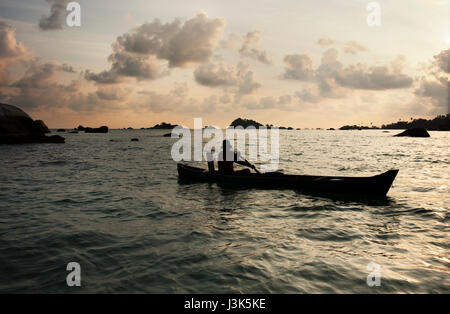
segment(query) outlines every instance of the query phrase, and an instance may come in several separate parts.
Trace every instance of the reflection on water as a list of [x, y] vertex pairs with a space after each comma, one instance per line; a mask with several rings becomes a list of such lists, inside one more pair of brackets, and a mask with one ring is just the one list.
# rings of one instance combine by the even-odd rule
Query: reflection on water
[[[65, 145], [29, 145], [0, 147], [2, 170], [0, 174], [0, 292], [58, 292], [241, 293], [448, 292], [450, 285], [448, 252], [449, 190], [450, 175], [449, 132], [432, 132], [429, 139], [395, 138], [381, 131], [280, 131], [280, 167], [284, 173], [349, 176], [369, 176], [394, 168], [400, 171], [387, 197], [380, 198], [322, 194], [284, 189], [244, 189], [211, 183], [184, 184], [178, 181], [175, 162], [171, 160], [170, 149], [175, 140], [162, 137], [164, 130], [113, 131], [107, 134], [68, 134]], [[72, 261], [78, 261], [82, 268], [82, 288], [76, 292], [65, 286], [66, 264]], [[382, 287], [369, 288], [366, 283], [368, 262], [377, 262], [381, 267]], [[138, 137], [140, 142], [129, 142], [132, 137]]]

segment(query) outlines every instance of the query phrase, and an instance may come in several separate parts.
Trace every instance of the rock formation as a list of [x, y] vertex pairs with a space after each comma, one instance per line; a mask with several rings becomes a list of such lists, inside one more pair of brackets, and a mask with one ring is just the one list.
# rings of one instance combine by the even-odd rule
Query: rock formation
[[44, 122], [41, 120], [35, 120], [35, 122], [41, 129], [44, 133], [51, 133], [51, 132]]
[[430, 137], [430, 135], [425, 128], [410, 128], [412, 129], [408, 129], [401, 133], [393, 136], [400, 137], [406, 136], [411, 137]]
[[20, 108], [10, 105], [0, 103], [0, 144], [11, 144], [34, 143], [64, 143], [64, 138], [58, 135], [50, 136], [46, 136], [41, 124], [34, 121], [22, 110]]

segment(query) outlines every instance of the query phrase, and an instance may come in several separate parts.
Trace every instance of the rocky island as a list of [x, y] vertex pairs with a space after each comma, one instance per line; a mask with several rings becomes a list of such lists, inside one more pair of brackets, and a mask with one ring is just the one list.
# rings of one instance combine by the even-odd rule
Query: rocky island
[[44, 135], [50, 131], [41, 120], [35, 121], [26, 113], [18, 107], [0, 103], [0, 144], [13, 144], [36, 143], [64, 143], [65, 139], [59, 135], [49, 136]]
[[86, 127], [80, 125], [76, 128], [74, 128], [74, 131], [83, 131], [86, 133], [108, 133], [109, 129], [107, 126], [102, 126], [98, 128]]
[[172, 129], [178, 126], [179, 125], [173, 125], [169, 123], [163, 122], [160, 124], [156, 124], [155, 126], [147, 128], [150, 129]]
[[[269, 129], [272, 128], [277, 128], [277, 126], [275, 126], [272, 124], [268, 124], [264, 125], [256, 121], [251, 119], [246, 119], [238, 118], [231, 122], [231, 123], [229, 127], [234, 127], [241, 126], [244, 128], [251, 126], [256, 128], [265, 127]], [[280, 126], [278, 127], [280, 130], [294, 130], [294, 128], [292, 127], [288, 127]]]

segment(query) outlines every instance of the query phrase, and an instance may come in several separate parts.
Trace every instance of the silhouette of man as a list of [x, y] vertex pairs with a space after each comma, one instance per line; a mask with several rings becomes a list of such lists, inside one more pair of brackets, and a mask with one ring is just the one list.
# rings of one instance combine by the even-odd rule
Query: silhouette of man
[[[233, 163], [235, 163], [255, 169], [255, 167], [242, 157], [240, 152], [236, 150], [236, 152], [232, 149], [231, 144], [228, 140], [223, 140], [222, 150], [219, 154], [218, 169], [220, 173], [227, 174], [235, 174]], [[246, 174], [250, 173], [250, 169], [246, 169], [235, 172], [241, 174]]]

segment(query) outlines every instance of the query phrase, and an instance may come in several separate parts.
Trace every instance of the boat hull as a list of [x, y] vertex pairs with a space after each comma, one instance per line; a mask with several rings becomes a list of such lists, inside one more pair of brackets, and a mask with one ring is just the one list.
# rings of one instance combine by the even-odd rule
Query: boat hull
[[211, 173], [204, 169], [190, 166], [178, 163], [177, 166], [179, 179], [187, 181], [202, 182], [228, 183], [234, 186], [268, 188], [287, 188], [332, 193], [386, 196], [399, 170], [390, 170], [384, 173], [378, 175], [367, 177], [349, 177], [327, 176], [295, 175], [286, 175], [278, 173], [272, 174], [259, 174], [253, 173], [245, 175], [236, 174], [232, 175], [222, 174], [217, 172]]

